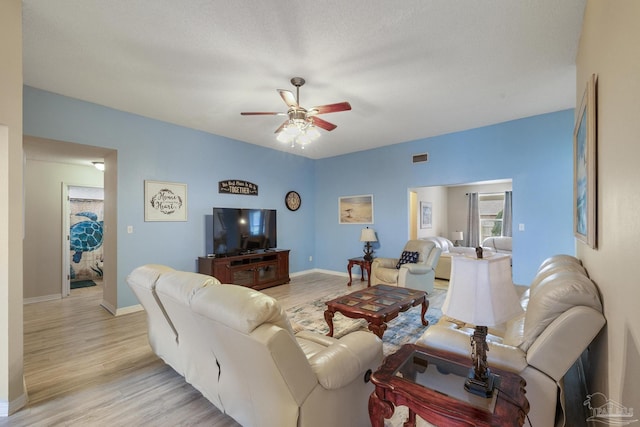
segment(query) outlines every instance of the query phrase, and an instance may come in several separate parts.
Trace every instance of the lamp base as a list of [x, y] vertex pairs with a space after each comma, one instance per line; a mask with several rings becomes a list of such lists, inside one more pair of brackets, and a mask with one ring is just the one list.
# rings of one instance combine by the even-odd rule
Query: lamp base
[[363, 258], [365, 259], [363, 260], [370, 262], [373, 260], [373, 255], [372, 257], [373, 252], [372, 247], [370, 242], [366, 242], [365, 247], [364, 251], [363, 249], [364, 254]]
[[493, 396], [494, 389], [499, 385], [499, 377], [491, 373], [489, 369], [487, 369], [487, 376], [486, 381], [476, 378], [474, 369], [471, 368], [468, 375], [464, 385], [465, 390], [473, 394], [483, 397], [488, 398]]

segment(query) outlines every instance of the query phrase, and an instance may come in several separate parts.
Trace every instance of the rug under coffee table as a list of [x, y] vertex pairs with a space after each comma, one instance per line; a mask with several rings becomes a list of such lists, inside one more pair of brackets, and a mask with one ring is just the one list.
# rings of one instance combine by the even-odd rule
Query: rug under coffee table
[[323, 315], [329, 327], [328, 336], [333, 336], [333, 315], [338, 312], [349, 318], [364, 319], [368, 322], [368, 328], [381, 339], [387, 327], [386, 323], [397, 317], [399, 313], [421, 304], [422, 308], [421, 319], [423, 325], [427, 327], [428, 323], [425, 317], [429, 304], [426, 292], [407, 288], [384, 285], [376, 285], [334, 299], [326, 302], [327, 308]]

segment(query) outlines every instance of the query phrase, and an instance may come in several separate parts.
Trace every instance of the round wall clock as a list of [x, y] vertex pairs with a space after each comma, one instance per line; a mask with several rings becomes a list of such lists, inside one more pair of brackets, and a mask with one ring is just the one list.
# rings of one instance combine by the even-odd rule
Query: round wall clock
[[295, 191], [290, 191], [286, 194], [285, 199], [285, 203], [287, 208], [292, 211], [295, 211], [299, 209], [301, 205], [301, 198], [299, 194]]

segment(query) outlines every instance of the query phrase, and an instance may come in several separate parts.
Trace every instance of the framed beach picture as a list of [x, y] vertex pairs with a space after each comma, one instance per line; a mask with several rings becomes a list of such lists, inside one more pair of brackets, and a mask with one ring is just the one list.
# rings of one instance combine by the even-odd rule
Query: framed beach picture
[[597, 175], [596, 148], [597, 141], [596, 134], [596, 92], [597, 76], [594, 74], [589, 78], [578, 113], [574, 130], [574, 236], [592, 248], [596, 248], [596, 229], [597, 225], [596, 216], [597, 197], [596, 184]]
[[374, 224], [373, 209], [373, 195], [357, 195], [355, 196], [349, 196], [339, 197], [338, 203], [339, 213], [339, 224]]
[[424, 202], [420, 201], [420, 229], [428, 229], [432, 228], [432, 202]]
[[144, 180], [144, 220], [148, 222], [151, 221], [187, 221], [187, 184], [165, 182]]

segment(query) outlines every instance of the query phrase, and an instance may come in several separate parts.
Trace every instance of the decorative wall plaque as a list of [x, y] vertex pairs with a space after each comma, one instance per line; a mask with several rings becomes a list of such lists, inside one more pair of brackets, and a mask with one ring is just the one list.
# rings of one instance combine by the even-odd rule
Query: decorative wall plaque
[[219, 181], [219, 193], [230, 194], [249, 195], [258, 196], [258, 185], [247, 181], [241, 180], [225, 180], [223, 181]]

